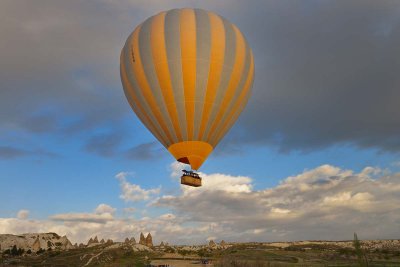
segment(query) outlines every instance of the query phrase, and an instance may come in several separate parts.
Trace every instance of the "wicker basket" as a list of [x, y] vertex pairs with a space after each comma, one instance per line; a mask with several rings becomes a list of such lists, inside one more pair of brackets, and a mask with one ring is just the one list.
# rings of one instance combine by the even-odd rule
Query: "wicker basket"
[[186, 175], [182, 175], [184, 176], [181, 176], [181, 184], [196, 187], [200, 187], [202, 185], [201, 181], [201, 177], [197, 178], [190, 176]]

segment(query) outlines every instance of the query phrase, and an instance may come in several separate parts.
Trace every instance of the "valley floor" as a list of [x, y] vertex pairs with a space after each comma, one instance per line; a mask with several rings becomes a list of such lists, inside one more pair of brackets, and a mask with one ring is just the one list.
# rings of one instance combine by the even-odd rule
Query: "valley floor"
[[[362, 254], [350, 247], [343, 247], [332, 244], [323, 243], [319, 244], [311, 243], [291, 244], [287, 246], [276, 246], [272, 243], [248, 243], [230, 244], [224, 247], [212, 248], [208, 246], [180, 246], [154, 247], [154, 251], [136, 251], [134, 245], [123, 243], [111, 246], [104, 244], [92, 247], [73, 249], [65, 251], [47, 251], [37, 255], [24, 255], [20, 256], [0, 255], [0, 266], [119, 266], [152, 266], [167, 265], [171, 267], [198, 266], [218, 267], [233, 266], [239, 267], [288, 266], [308, 266], [312, 267], [323, 266], [359, 266], [368, 262], [368, 266], [400, 266], [400, 250], [396, 248], [390, 249], [362, 249]], [[210, 264], [202, 264], [201, 260], [209, 260]]]

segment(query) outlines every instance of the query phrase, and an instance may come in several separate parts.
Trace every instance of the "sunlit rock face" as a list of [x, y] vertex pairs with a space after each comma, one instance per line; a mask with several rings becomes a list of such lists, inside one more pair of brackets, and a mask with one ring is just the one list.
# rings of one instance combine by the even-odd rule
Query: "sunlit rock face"
[[41, 249], [46, 250], [67, 250], [75, 248], [66, 236], [60, 236], [55, 233], [28, 233], [26, 234], [17, 235], [5, 234], [0, 234], [0, 252], [10, 249], [15, 245], [17, 249], [22, 249], [25, 251], [29, 250], [33, 252], [37, 252]]

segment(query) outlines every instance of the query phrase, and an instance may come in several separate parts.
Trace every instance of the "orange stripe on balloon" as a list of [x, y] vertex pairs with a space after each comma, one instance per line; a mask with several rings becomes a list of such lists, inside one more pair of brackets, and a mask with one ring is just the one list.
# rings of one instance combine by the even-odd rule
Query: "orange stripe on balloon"
[[229, 83], [222, 101], [218, 111], [217, 115], [212, 123], [211, 130], [210, 130], [206, 139], [208, 140], [214, 132], [216, 128], [221, 122], [221, 120], [227, 109], [235, 94], [236, 90], [242, 90], [242, 88], [238, 88], [241, 78], [243, 74], [244, 65], [246, 53], [246, 46], [244, 38], [236, 26], [232, 25], [235, 32], [236, 39], [235, 64], [234, 64]]
[[188, 140], [193, 140], [194, 116], [195, 88], [196, 80], [196, 27], [195, 14], [192, 9], [182, 9], [180, 15], [180, 30], [181, 42], [180, 40], [181, 48], [182, 72], [185, 98], [186, 116], [187, 124]]
[[250, 89], [251, 89], [254, 78], [254, 60], [252, 52], [250, 50], [250, 68], [249, 73], [242, 92], [241, 93], [239, 97], [234, 104], [234, 105], [231, 112], [228, 116], [226, 121], [221, 129], [210, 142], [210, 144], [211, 144], [215, 147], [222, 138], [235, 122], [239, 116], [246, 105], [249, 97], [250, 95]]
[[151, 26], [151, 44], [153, 60], [154, 65], [158, 80], [169, 115], [173, 124], [174, 129], [179, 141], [183, 141], [179, 123], [178, 114], [173, 91], [171, 81], [167, 57], [165, 41], [165, 18], [166, 12], [162, 12], [153, 18]]
[[121, 78], [123, 85], [124, 91], [127, 97], [126, 97], [130, 105], [144, 125], [149, 129], [151, 133], [153, 133], [158, 140], [165, 146], [167, 146], [167, 142], [166, 141], [157, 130], [155, 126], [152, 122], [151, 120], [144, 110], [140, 102], [136, 96], [132, 87], [132, 86], [127, 77], [125, 65], [125, 63], [123, 59], [123, 56], [121, 56], [121, 62], [120, 66], [121, 72]]
[[209, 123], [209, 119], [220, 81], [222, 69], [223, 69], [225, 46], [225, 31], [223, 22], [221, 18], [213, 13], [207, 12], [210, 20], [211, 40], [210, 63], [208, 81], [204, 104], [202, 117], [198, 140], [203, 140], [203, 136], [207, 125]]
[[134, 31], [132, 39], [133, 47], [133, 52], [135, 55], [135, 61], [132, 65], [138, 84], [142, 92], [144, 97], [152, 110], [157, 120], [168, 139], [169, 144], [173, 143], [173, 139], [170, 132], [169, 133], [168, 128], [163, 120], [163, 118], [156, 101], [147, 80], [145, 72], [142, 64], [139, 47], [139, 38], [138, 38], [141, 28], [140, 26]]

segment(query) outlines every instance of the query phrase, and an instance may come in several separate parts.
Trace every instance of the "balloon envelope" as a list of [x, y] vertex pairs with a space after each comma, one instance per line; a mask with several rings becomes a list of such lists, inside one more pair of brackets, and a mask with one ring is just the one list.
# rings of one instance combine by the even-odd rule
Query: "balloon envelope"
[[245, 106], [249, 98], [254, 77], [254, 61], [252, 51], [243, 35], [236, 26], [215, 13], [199, 9], [173, 9], [151, 17], [138, 26], [128, 38], [121, 53], [120, 64], [121, 78], [125, 94], [132, 108], [142, 122], [178, 161], [190, 164], [192, 168], [197, 170], [234, 123]]

